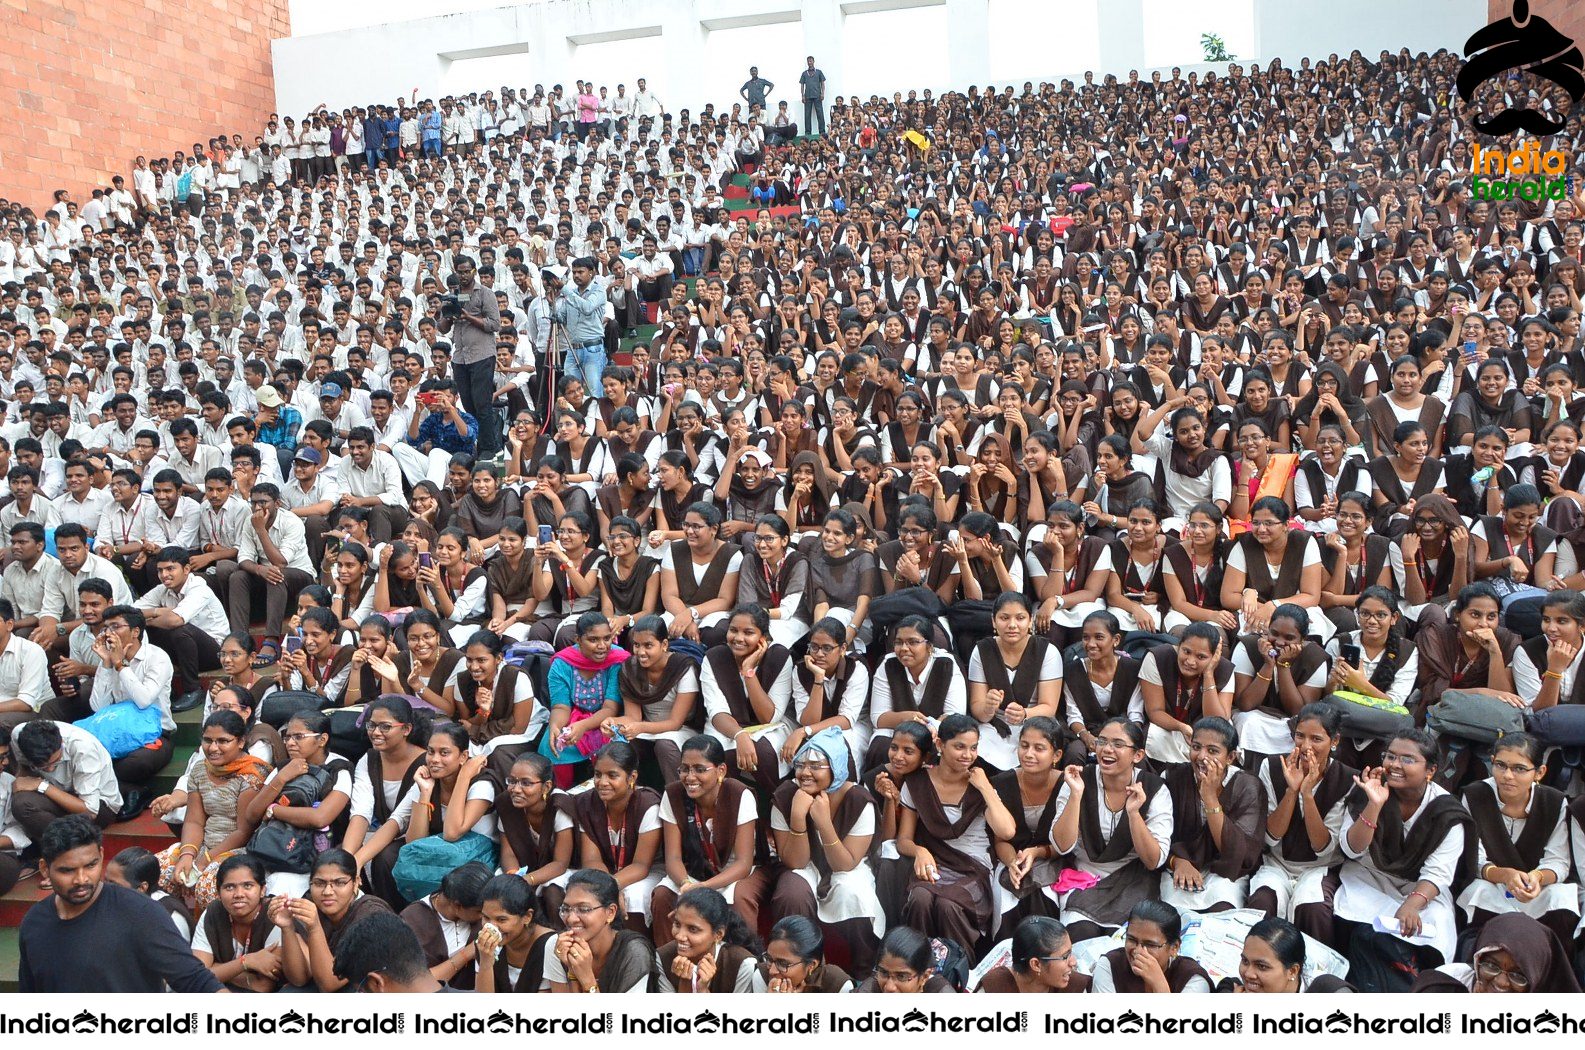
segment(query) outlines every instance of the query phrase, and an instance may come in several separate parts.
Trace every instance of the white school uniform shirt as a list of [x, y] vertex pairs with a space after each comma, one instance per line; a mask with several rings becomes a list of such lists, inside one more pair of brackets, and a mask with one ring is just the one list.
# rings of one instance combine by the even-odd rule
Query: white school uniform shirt
[[[85, 730], [73, 724], [56, 722], [62, 741], [62, 759], [53, 770], [43, 774], [43, 779], [77, 797], [84, 803], [90, 814], [97, 814], [102, 803], [115, 811], [121, 808], [123, 800], [110, 755], [102, 743]], [[165, 687], [168, 694], [169, 679]]]
[[147, 534], [145, 526], [146, 511], [154, 506], [152, 498], [140, 493], [129, 508], [113, 500], [106, 508], [95, 533], [96, 541], [120, 546], [143, 540]]
[[224, 607], [205, 580], [197, 574], [190, 574], [180, 590], [174, 591], [162, 584], [158, 584], [136, 600], [135, 607], [142, 609], [166, 608], [174, 610], [186, 625], [195, 627], [214, 638], [222, 638], [230, 631], [229, 622]]
[[[191, 550], [197, 546], [200, 515], [198, 503], [189, 497], [179, 496], [175, 512], [168, 517], [153, 499], [146, 501], [143, 518], [144, 537], [163, 546], [177, 546]], [[222, 628], [222, 634], [228, 629]]]
[[46, 588], [39, 615], [61, 621], [75, 619], [79, 616], [79, 601], [78, 585], [89, 579], [102, 579], [111, 586], [113, 604], [131, 604], [134, 599], [124, 574], [108, 560], [90, 552], [80, 569], [74, 574], [62, 567]]
[[31, 844], [31, 840], [22, 827], [14, 818], [11, 802], [14, 791], [14, 776], [9, 773], [0, 773], [0, 837], [9, 838], [11, 845], [11, 852], [19, 852], [25, 849]]
[[[953, 714], [964, 714], [967, 710], [967, 687], [962, 670], [946, 651], [934, 648], [922, 678], [916, 681], [905, 669], [905, 676], [913, 696], [913, 705], [917, 709], [936, 661], [943, 658], [952, 659], [952, 673], [943, 707], [942, 717]], [[878, 721], [880, 715], [890, 713], [897, 709], [893, 701], [886, 665], [896, 661], [895, 655], [888, 655], [874, 676], [870, 710], [871, 721]], [[891, 729], [878, 730], [878, 734], [891, 734]]]
[[55, 503], [61, 522], [79, 524], [92, 536], [97, 535], [97, 530], [107, 508], [114, 502], [107, 489], [90, 488], [83, 499], [79, 500], [69, 492], [62, 495]]
[[52, 693], [48, 677], [47, 659], [43, 648], [13, 632], [0, 654], [0, 700], [19, 699], [36, 713]]
[[[1515, 651], [1511, 667], [1516, 694], [1530, 707], [1539, 694], [1543, 681], [1544, 666], [1538, 668], [1523, 648]], [[1562, 678], [1558, 683], [1560, 699], [1572, 696], [1574, 688], [1585, 662], [1585, 646], [1562, 672]]]
[[[266, 531], [270, 539], [289, 566], [313, 575], [314, 569], [307, 550], [306, 532], [303, 519], [278, 507], [272, 522]], [[270, 564], [250, 518], [239, 533], [238, 564], [250, 561], [260, 565]]]

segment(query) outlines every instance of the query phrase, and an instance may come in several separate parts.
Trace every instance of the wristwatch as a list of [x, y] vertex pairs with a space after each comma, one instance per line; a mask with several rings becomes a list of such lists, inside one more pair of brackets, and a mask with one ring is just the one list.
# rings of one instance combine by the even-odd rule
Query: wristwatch
[[50, 783], [42, 778], [41, 777], [35, 790], [38, 794], [46, 794], [50, 786]]

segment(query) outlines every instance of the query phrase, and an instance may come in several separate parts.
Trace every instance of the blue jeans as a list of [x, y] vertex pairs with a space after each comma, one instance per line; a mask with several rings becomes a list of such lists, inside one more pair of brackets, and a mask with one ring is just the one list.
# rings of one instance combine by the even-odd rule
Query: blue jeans
[[571, 346], [569, 350], [569, 360], [563, 367], [563, 374], [581, 373], [585, 388], [586, 395], [592, 396], [595, 391], [602, 390], [602, 373], [608, 362], [603, 341], [586, 347]]

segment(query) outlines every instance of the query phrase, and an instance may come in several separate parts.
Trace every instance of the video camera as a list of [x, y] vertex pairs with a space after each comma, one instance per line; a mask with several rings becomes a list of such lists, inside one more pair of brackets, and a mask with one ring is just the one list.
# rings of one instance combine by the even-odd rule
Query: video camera
[[440, 317], [459, 318], [463, 312], [463, 300], [459, 295], [449, 293], [438, 296], [439, 308]]

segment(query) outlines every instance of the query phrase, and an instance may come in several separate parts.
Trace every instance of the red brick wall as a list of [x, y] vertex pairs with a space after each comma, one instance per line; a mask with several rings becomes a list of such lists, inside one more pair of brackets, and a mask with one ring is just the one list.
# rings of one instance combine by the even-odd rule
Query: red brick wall
[[[1531, 13], [1545, 18], [1561, 32], [1571, 37], [1585, 50], [1585, 0], [1530, 0], [1529, 5]], [[1511, 0], [1489, 0], [1488, 6], [1491, 20], [1504, 19], [1510, 15], [1513, 5]]]
[[94, 185], [106, 185], [112, 175], [129, 173], [135, 155], [166, 155], [222, 132], [242, 132], [249, 143], [274, 107], [271, 40], [289, 35], [288, 0], [0, 0], [0, 98], [8, 115], [6, 134], [0, 138], [0, 196], [25, 202], [42, 212], [55, 188], [67, 188], [80, 201]]

